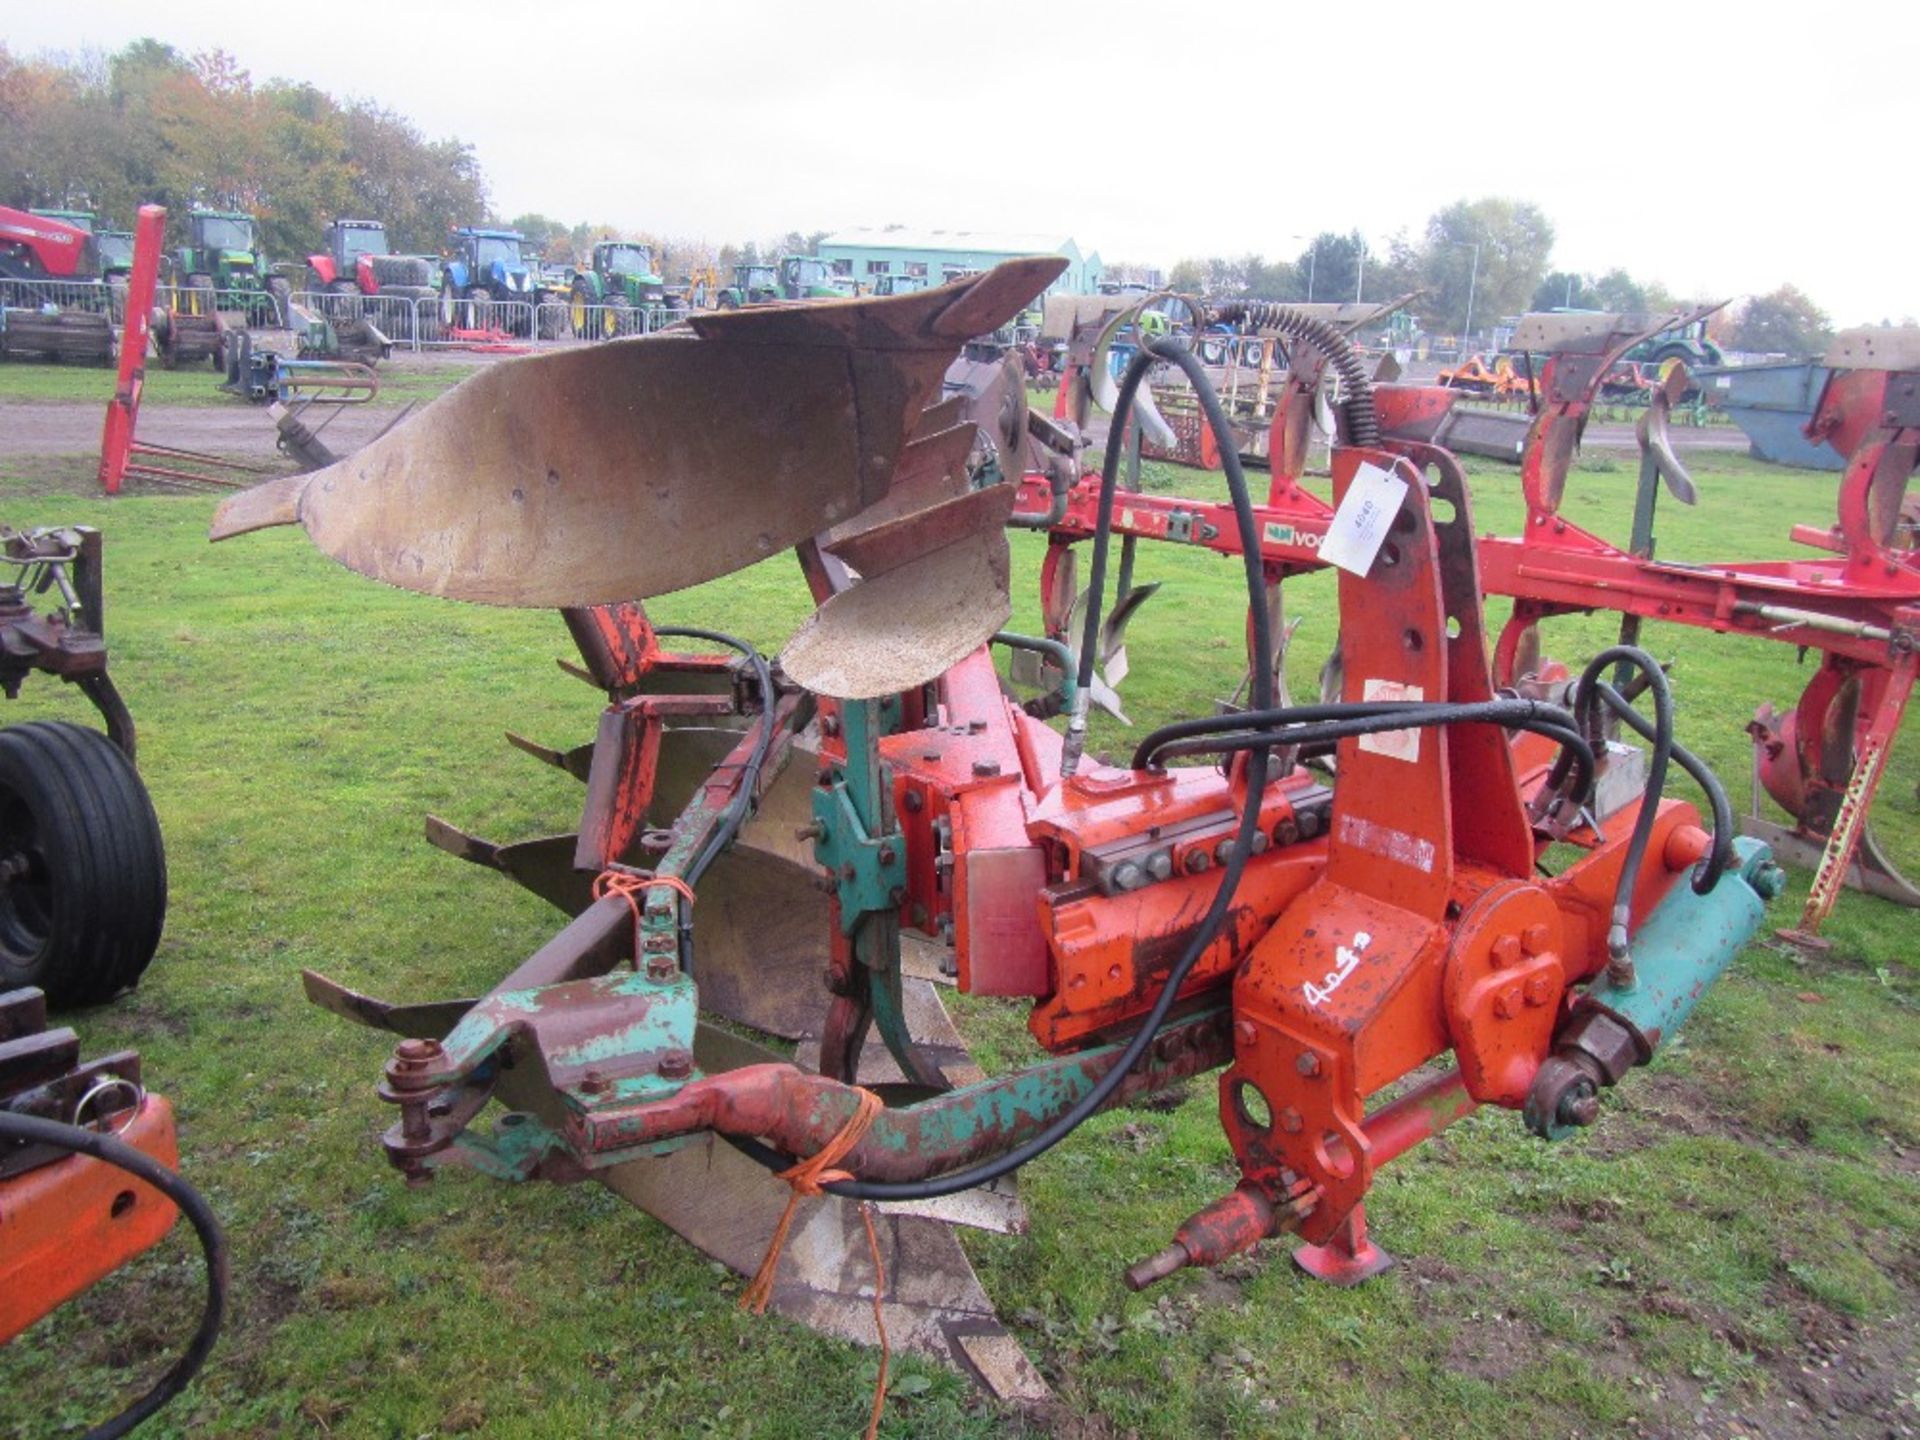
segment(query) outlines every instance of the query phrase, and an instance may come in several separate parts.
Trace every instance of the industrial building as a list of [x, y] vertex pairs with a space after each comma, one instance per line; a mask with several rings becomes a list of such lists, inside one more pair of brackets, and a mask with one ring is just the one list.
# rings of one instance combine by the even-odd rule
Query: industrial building
[[1049, 254], [1064, 256], [1070, 263], [1049, 293], [1095, 293], [1105, 270], [1097, 253], [1085, 256], [1072, 238], [1054, 235], [956, 230], [920, 230], [897, 225], [880, 228], [854, 228], [830, 234], [819, 245], [817, 255], [830, 263], [837, 274], [848, 276], [868, 290], [883, 276], [904, 276], [936, 285], [960, 274], [984, 270], [1013, 257]]

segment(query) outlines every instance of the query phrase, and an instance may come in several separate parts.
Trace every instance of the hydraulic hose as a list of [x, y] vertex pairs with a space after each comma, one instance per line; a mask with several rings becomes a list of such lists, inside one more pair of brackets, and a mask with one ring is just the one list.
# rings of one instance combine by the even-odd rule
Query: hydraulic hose
[[113, 1418], [87, 1432], [83, 1440], [113, 1440], [132, 1431], [182, 1391], [202, 1367], [214, 1347], [227, 1310], [230, 1270], [226, 1238], [208, 1203], [194, 1187], [159, 1162], [113, 1135], [57, 1121], [0, 1110], [0, 1141], [49, 1146], [74, 1155], [86, 1156], [121, 1170], [159, 1191], [187, 1216], [198, 1237], [206, 1262], [207, 1296], [200, 1323], [187, 1349], [153, 1387]]
[[[1209, 317], [1214, 322], [1272, 330], [1289, 339], [1306, 343], [1325, 357], [1343, 381], [1346, 397], [1342, 405], [1346, 423], [1345, 442], [1357, 446], [1373, 446], [1379, 441], [1379, 429], [1370, 377], [1346, 336], [1330, 324], [1276, 302], [1240, 301], [1227, 303]], [[1228, 448], [1223, 436], [1222, 449]]]

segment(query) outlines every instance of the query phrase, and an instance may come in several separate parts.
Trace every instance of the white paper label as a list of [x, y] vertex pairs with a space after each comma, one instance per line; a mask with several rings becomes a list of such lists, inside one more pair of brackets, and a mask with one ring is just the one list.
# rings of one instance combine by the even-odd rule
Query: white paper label
[[[1410, 728], [1358, 736], [1358, 746], [1360, 750], [1418, 764], [1421, 744], [1421, 730]], [[1423, 687], [1388, 680], [1368, 678], [1363, 681], [1362, 700], [1368, 702], [1419, 702], [1425, 700]]]
[[1397, 473], [1363, 462], [1349, 486], [1318, 549], [1322, 559], [1362, 578], [1367, 576], [1393, 522], [1404, 502], [1408, 485]]

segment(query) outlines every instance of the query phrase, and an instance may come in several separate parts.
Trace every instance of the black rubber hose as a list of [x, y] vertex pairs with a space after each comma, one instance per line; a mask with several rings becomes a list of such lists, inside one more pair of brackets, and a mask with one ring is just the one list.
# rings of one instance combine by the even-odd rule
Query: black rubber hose
[[1472, 723], [1493, 724], [1540, 734], [1558, 743], [1572, 758], [1573, 794], [1583, 799], [1590, 791], [1597, 760], [1587, 738], [1572, 726], [1542, 717], [1516, 715], [1505, 718], [1483, 715], [1428, 713], [1386, 715], [1360, 720], [1331, 721], [1320, 724], [1232, 731], [1165, 742], [1156, 753], [1158, 757], [1233, 754], [1261, 744], [1279, 747], [1304, 747], [1322, 745], [1352, 736], [1404, 729], [1429, 728]]
[[1211, 314], [1209, 321], [1271, 329], [1288, 338], [1304, 342], [1322, 354], [1341, 377], [1346, 393], [1342, 408], [1347, 422], [1346, 443], [1358, 446], [1373, 446], [1379, 441], [1379, 429], [1370, 376], [1346, 336], [1332, 326], [1280, 303], [1238, 301], [1229, 303]]
[[1641, 672], [1654, 699], [1655, 710], [1647, 782], [1616, 888], [1607, 942], [1610, 959], [1616, 967], [1628, 967], [1630, 960], [1628, 929], [1633, 891], [1662, 798], [1672, 749], [1673, 705], [1670, 687], [1657, 661], [1647, 652], [1635, 646], [1617, 645], [1605, 649], [1589, 661], [1575, 685], [1573, 709], [1594, 742], [1601, 741], [1600, 698], [1597, 688], [1602, 673], [1609, 665], [1624, 661]]
[[193, 1186], [146, 1154], [113, 1135], [43, 1118], [0, 1111], [0, 1140], [46, 1146], [94, 1159], [124, 1171], [159, 1191], [187, 1215], [200, 1242], [206, 1260], [207, 1298], [199, 1325], [187, 1349], [151, 1389], [116, 1416], [86, 1433], [85, 1440], [111, 1440], [129, 1433], [180, 1393], [198, 1372], [213, 1349], [227, 1312], [230, 1268], [226, 1238], [208, 1203]]
[[[1045, 1153], [1101, 1108], [1140, 1061], [1168, 1016], [1188, 975], [1216, 937], [1229, 910], [1259, 827], [1269, 759], [1267, 747], [1257, 745], [1249, 751], [1244, 777], [1247, 796], [1231, 858], [1225, 863], [1211, 904], [1172, 967], [1155, 1002], [1121, 1055], [1095, 1085], [1047, 1128], [1005, 1154], [950, 1174], [912, 1182], [837, 1182], [824, 1187], [838, 1196], [873, 1200], [918, 1200], [951, 1194], [991, 1182]], [[1202, 410], [1220, 442], [1223, 464], [1240, 534], [1253, 634], [1251, 695], [1258, 709], [1270, 709], [1273, 695], [1272, 645], [1252, 501], [1224, 411], [1203, 369], [1190, 353], [1168, 339], [1143, 346], [1125, 371], [1112, 419], [1116, 433], [1123, 433], [1140, 383], [1154, 363], [1168, 360], [1187, 372]], [[1113, 446], [1103, 473], [1100, 517], [1088, 593], [1089, 641], [1081, 656], [1084, 678], [1097, 637], [1119, 447]], [[744, 1140], [736, 1147], [764, 1164], [785, 1168], [786, 1162], [763, 1145]]]
[[[1670, 746], [1673, 760], [1689, 775], [1707, 796], [1713, 816], [1712, 846], [1709, 853], [1695, 869], [1691, 884], [1696, 894], [1706, 894], [1712, 891], [1733, 861], [1733, 839], [1736, 832], [1730, 800], [1720, 780], [1708, 766], [1675, 739]], [[1598, 693], [1608, 708], [1645, 739], [1652, 740], [1656, 730], [1621, 693], [1605, 682], [1598, 682]]]

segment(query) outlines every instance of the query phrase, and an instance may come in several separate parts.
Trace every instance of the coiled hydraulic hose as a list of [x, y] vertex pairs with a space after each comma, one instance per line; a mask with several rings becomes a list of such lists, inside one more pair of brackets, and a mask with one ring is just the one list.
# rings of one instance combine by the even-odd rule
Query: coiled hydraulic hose
[[[1211, 322], [1271, 330], [1286, 338], [1309, 345], [1327, 359], [1343, 381], [1346, 397], [1341, 404], [1346, 424], [1345, 442], [1357, 446], [1374, 446], [1379, 440], [1379, 429], [1371, 383], [1363, 365], [1346, 336], [1330, 324], [1276, 302], [1238, 301], [1227, 303], [1208, 317]], [[1222, 438], [1222, 451], [1229, 447]]]

